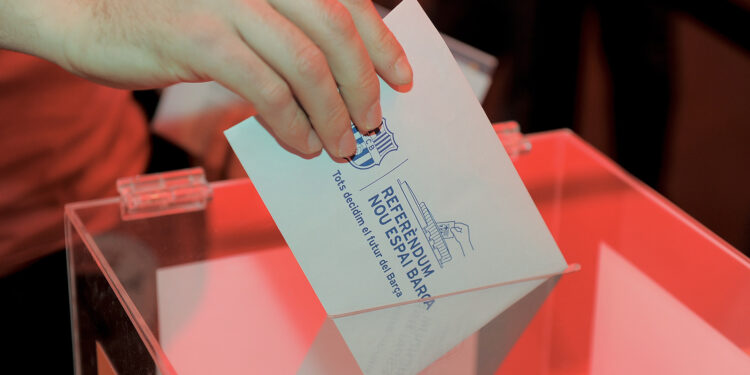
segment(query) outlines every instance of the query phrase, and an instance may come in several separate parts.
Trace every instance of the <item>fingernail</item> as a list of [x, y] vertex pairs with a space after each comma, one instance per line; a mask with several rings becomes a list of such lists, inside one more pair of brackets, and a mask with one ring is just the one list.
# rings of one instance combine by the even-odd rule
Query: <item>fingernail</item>
[[354, 154], [356, 149], [355, 142], [353, 135], [351, 130], [347, 129], [341, 136], [339, 142], [338, 147], [338, 156], [342, 158], [350, 157]]
[[401, 55], [396, 61], [394, 66], [395, 70], [401, 84], [407, 84], [411, 82], [413, 73], [410, 65], [405, 55]]
[[366, 121], [365, 128], [369, 131], [379, 128], [382, 121], [382, 110], [379, 102], [376, 101], [368, 110], [366, 117]]
[[308, 149], [311, 153], [315, 153], [322, 149], [322, 144], [320, 140], [315, 131], [311, 130], [309, 131], [307, 142]]

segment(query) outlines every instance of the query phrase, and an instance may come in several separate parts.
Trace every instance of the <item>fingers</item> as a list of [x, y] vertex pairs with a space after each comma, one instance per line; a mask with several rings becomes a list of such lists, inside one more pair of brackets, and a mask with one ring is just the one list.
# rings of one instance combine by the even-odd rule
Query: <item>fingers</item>
[[287, 0], [270, 0], [272, 6], [301, 29], [323, 52], [351, 117], [361, 132], [365, 133], [377, 128], [381, 124], [382, 114], [379, 99], [380, 85], [372, 63], [348, 10], [338, 0], [309, 0], [305, 1]]
[[274, 135], [287, 145], [304, 154], [314, 154], [320, 151], [322, 146], [320, 140], [311, 126], [306, 115], [294, 99], [292, 92], [284, 80], [245, 44], [239, 37], [228, 33], [213, 44], [210, 49], [194, 62], [200, 70], [207, 72], [209, 78], [215, 80], [252, 103], [267, 125], [271, 128]]
[[269, 5], [262, 2], [250, 2], [244, 10], [237, 13], [235, 23], [246, 43], [270, 66], [283, 77], [304, 109], [312, 125], [329, 154], [335, 157], [349, 157], [355, 152], [355, 143], [351, 128], [351, 120], [345, 104], [340, 95], [324, 54], [303, 32]]
[[230, 15], [240, 36], [215, 57], [212, 77], [240, 94], [253, 103], [269, 128], [281, 141], [303, 153], [314, 153], [322, 146], [334, 157], [349, 157], [355, 152], [355, 143], [350, 124], [353, 119], [362, 133], [378, 127], [382, 117], [379, 101], [379, 84], [375, 70], [393, 87], [410, 86], [412, 78], [411, 68], [401, 46], [382, 21], [369, 0], [311, 0], [305, 1], [271, 0], [271, 5], [261, 1], [249, 1]]
[[348, 9], [378, 74], [392, 87], [400, 91], [407, 91], [411, 84], [413, 76], [412, 70], [407, 58], [401, 46], [382, 20], [370, 0], [339, 0]]

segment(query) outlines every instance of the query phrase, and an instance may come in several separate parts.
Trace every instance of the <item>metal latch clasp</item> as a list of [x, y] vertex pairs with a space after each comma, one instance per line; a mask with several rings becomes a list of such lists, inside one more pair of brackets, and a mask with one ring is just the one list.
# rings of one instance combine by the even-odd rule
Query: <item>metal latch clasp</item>
[[118, 192], [121, 198], [121, 220], [133, 220], [173, 214], [204, 210], [212, 195], [212, 190], [206, 179], [204, 170], [199, 167], [161, 173], [142, 175], [118, 179], [116, 183]]

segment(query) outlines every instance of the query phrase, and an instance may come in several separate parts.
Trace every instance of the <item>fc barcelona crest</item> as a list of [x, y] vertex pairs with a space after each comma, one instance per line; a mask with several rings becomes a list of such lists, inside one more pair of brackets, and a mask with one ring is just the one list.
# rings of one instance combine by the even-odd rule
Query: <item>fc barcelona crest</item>
[[395, 141], [394, 134], [387, 127], [386, 119], [384, 117], [379, 130], [368, 135], [362, 135], [352, 122], [351, 126], [356, 140], [356, 152], [354, 156], [348, 159], [349, 163], [354, 167], [358, 169], [368, 169], [381, 164], [385, 156], [389, 153], [398, 149], [398, 145]]

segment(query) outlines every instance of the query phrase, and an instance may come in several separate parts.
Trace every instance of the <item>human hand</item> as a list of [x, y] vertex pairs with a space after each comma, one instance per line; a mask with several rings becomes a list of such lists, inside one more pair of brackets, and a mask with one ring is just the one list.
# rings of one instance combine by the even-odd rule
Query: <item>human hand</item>
[[412, 72], [402, 48], [384, 24], [369, 0], [131, 0], [69, 1], [57, 0], [66, 4], [58, 9], [64, 15], [52, 15], [61, 28], [48, 28], [56, 45], [49, 58], [71, 72], [107, 85], [131, 89], [161, 87], [178, 82], [217, 81], [250, 102], [273, 134], [282, 142], [303, 154], [315, 154], [323, 147], [334, 157], [350, 157], [356, 149], [350, 124], [352, 120], [363, 133], [377, 128], [381, 121], [378, 74], [394, 88], [407, 87], [411, 84]]

